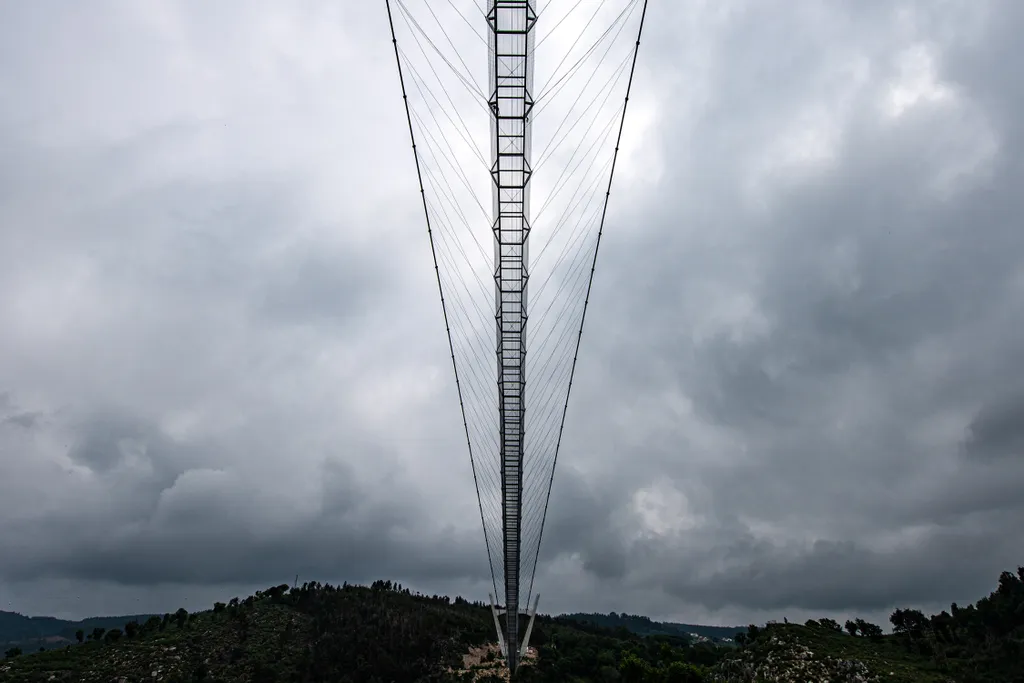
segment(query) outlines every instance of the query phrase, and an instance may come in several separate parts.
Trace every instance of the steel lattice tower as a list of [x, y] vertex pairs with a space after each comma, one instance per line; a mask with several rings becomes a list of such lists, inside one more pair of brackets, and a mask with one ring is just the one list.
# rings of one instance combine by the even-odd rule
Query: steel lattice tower
[[533, 68], [533, 29], [537, 19], [533, 0], [489, 0], [487, 19], [489, 27], [489, 71], [491, 124], [494, 232], [495, 244], [495, 282], [503, 534], [505, 609], [504, 635], [509, 669], [515, 672], [519, 657], [520, 544], [523, 449], [525, 430], [526, 348], [529, 216], [530, 146]]

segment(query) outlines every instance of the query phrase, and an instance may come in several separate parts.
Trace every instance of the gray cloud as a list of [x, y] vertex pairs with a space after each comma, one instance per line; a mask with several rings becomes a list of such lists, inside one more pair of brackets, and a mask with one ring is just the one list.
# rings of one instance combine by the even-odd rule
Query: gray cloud
[[[894, 605], [944, 606], [976, 599], [1022, 559], [1021, 365], [1024, 361], [1024, 233], [1019, 231], [1024, 83], [1011, 58], [1024, 18], [1017, 2], [946, 3], [716, 3], [716, 9], [658, 4], [646, 35], [573, 393], [537, 581], [545, 610], [615, 610], [721, 623], [856, 612], [879, 620]], [[0, 9], [0, 83], [0, 277], [0, 594], [10, 609], [63, 614], [169, 609], [294, 578], [368, 580], [387, 575], [419, 588], [484, 597], [490, 583], [400, 103], [379, 8], [310, 3], [284, 9], [274, 3], [176, 4], [79, 10], [29, 5]]]
[[35, 412], [21, 412], [3, 418], [4, 422], [20, 426], [26, 429], [31, 429], [36, 425], [41, 417], [41, 413]]
[[[893, 120], [884, 115], [885, 79], [897, 76], [901, 52], [922, 37], [899, 36], [891, 17], [872, 17], [888, 28], [867, 41], [825, 51], [790, 13], [784, 23], [791, 38], [768, 48], [757, 10], [732, 26], [735, 49], [721, 58], [732, 70], [714, 94], [724, 102], [737, 97], [746, 105], [712, 108], [691, 127], [666, 129], [665, 137], [685, 136], [687, 155], [672, 157], [659, 186], [684, 197], [651, 209], [621, 209], [622, 224], [646, 226], [605, 252], [613, 283], [597, 298], [589, 369], [614, 354], [615, 407], [632, 418], [615, 426], [637, 432], [622, 466], [649, 469], [648, 485], [668, 475], [690, 505], [682, 530], [628, 543], [626, 583], [666, 591], [687, 604], [726, 611], [730, 607], [878, 612], [899, 603], [945, 604], [944, 597], [986, 593], [999, 567], [1019, 564], [1022, 473], [1018, 466], [985, 471], [959, 457], [964, 436], [991, 423], [989, 402], [1021, 387], [1015, 373], [1024, 339], [1014, 322], [1021, 309], [1019, 195], [1020, 173], [1009, 141], [1017, 138], [1017, 121], [995, 117], [946, 66], [943, 50], [965, 60], [1001, 50], [990, 43], [1004, 5], [992, 5], [983, 31], [957, 33], [939, 14], [919, 5], [912, 24], [928, 28], [941, 24], [935, 80], [947, 88]], [[743, 161], [801, 124], [824, 137], [825, 147], [801, 163], [772, 158], [779, 166], [750, 186]], [[839, 71], [846, 47], [868, 60], [873, 77], [856, 86], [849, 78], [831, 83], [816, 79]], [[757, 88], [758, 74], [783, 69], [800, 96]], [[803, 50], [821, 50], [808, 70], [795, 69], [791, 60]], [[839, 121], [806, 119], [800, 109], [831, 108]], [[846, 25], [839, 42], [861, 34]], [[627, 318], [633, 335], [616, 329]], [[971, 157], [977, 168], [956, 168]], [[1017, 76], [995, 70], [1002, 82]], [[604, 546], [583, 551], [600, 557]], [[816, 123], [839, 128], [814, 131]]]
[[[9, 552], [0, 561], [0, 571], [10, 580], [25, 581], [33, 577], [112, 581], [127, 585], [171, 583], [264, 585], [296, 573], [309, 577], [340, 576], [365, 580], [378, 575], [412, 575], [421, 579], [482, 578], [483, 564], [479, 561], [476, 534], [434, 524], [419, 511], [427, 503], [422, 493], [399, 481], [388, 489], [367, 486], [355, 468], [336, 458], [323, 459], [306, 483], [301, 505], [292, 491], [271, 489], [236, 467], [217, 467], [214, 447], [175, 442], [146, 423], [103, 416], [86, 420], [74, 430], [84, 435], [68, 452], [70, 462], [88, 468], [89, 476], [105, 479], [109, 499], [81, 498], [50, 511], [6, 521], [2, 528]], [[401, 493], [398, 503], [387, 493]]]
[[1021, 458], [1024, 454], [1024, 396], [1014, 396], [1001, 401], [994, 401], [981, 409], [968, 426], [969, 434], [966, 444], [967, 453], [972, 456], [984, 458], [1000, 458], [1004, 457]]

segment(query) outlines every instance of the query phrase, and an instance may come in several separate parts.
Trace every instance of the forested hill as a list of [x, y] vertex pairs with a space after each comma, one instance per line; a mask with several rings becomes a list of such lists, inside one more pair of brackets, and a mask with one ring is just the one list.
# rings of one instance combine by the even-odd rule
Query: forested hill
[[647, 617], [612, 612], [608, 614], [588, 613], [575, 613], [562, 615], [561, 618], [586, 623], [591, 623], [610, 629], [625, 628], [631, 632], [641, 636], [666, 635], [685, 637], [696, 635], [712, 640], [732, 639], [739, 633], [747, 631], [747, 627], [725, 627], [654, 621]]
[[[185, 610], [86, 634], [85, 643], [39, 653], [12, 652], [0, 665], [0, 681], [190, 681], [259, 682], [315, 681], [384, 683], [390, 681], [447, 683], [500, 680], [501, 664], [493, 646], [494, 624], [489, 606], [456, 598], [416, 595], [389, 581], [379, 581], [368, 587], [308, 583], [293, 589], [281, 584], [242, 600], [235, 598], [193, 615]], [[661, 676], [668, 671], [702, 680], [705, 670], [721, 659], [713, 646], [691, 646], [679, 639], [643, 639], [631, 634], [618, 634], [590, 625], [577, 625], [539, 615], [530, 641], [534, 648], [517, 678], [535, 683], [621, 680], [620, 668]]]
[[[370, 587], [305, 584], [300, 587], [276, 586], [242, 600], [236, 598], [200, 613], [178, 612], [84, 634], [84, 643], [29, 655], [12, 648], [0, 664], [0, 681], [18, 683], [41, 681], [270, 682], [462, 683], [502, 681], [500, 657], [495, 654], [493, 622], [488, 606], [455, 598], [416, 595], [389, 581], [377, 581]], [[1024, 570], [1003, 573], [994, 592], [976, 603], [928, 617], [915, 609], [898, 609], [890, 617], [895, 634], [884, 635], [880, 626], [856, 619], [842, 626], [826, 618], [801, 624], [754, 625], [736, 636], [737, 647], [721, 647], [666, 634], [641, 635], [562, 618], [537, 617], [530, 652], [516, 679], [528, 683], [749, 683], [768, 680], [792, 683], [820, 680], [845, 683], [1024, 683]]]
[[75, 642], [77, 631], [91, 632], [96, 628], [110, 629], [120, 627], [129, 621], [145, 622], [151, 615], [133, 615], [102, 617], [94, 617], [78, 621], [64, 620], [52, 617], [30, 617], [17, 613], [0, 610], [0, 649], [5, 651], [13, 647], [19, 647], [23, 650], [59, 647]]

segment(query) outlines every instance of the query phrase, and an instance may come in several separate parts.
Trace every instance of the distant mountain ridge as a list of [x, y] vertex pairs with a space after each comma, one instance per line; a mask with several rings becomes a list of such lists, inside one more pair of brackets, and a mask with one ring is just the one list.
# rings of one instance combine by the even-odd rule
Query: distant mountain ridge
[[[76, 641], [75, 632], [81, 628], [87, 634], [97, 627], [107, 629], [122, 628], [126, 622], [133, 621], [144, 623], [152, 614], [95, 617], [74, 621], [42, 616], [29, 617], [19, 613], [0, 610], [0, 643], [6, 647], [18, 646], [27, 651], [33, 651], [41, 647], [48, 648], [57, 647]], [[612, 612], [608, 614], [590, 613], [573, 613], [561, 615], [557, 618], [583, 623], [589, 623], [609, 629], [625, 628], [632, 633], [642, 636], [655, 636], [660, 635], [681, 637], [693, 640], [694, 635], [714, 641], [733, 640], [736, 634], [745, 632], [747, 627], [726, 627], [668, 622], [658, 622], [644, 616]]]
[[671, 622], [656, 622], [647, 617], [612, 612], [608, 614], [588, 613], [574, 613], [561, 615], [560, 618], [586, 623], [591, 623], [602, 627], [614, 629], [622, 627], [637, 635], [646, 636], [664, 635], [691, 638], [694, 634], [711, 640], [733, 640], [736, 634], [745, 632], [747, 627], [731, 627], [709, 626]]
[[40, 647], [58, 647], [76, 640], [75, 634], [80, 628], [87, 634], [97, 627], [105, 629], [123, 628], [125, 623], [134, 620], [142, 623], [152, 615], [133, 615], [102, 617], [93, 617], [77, 621], [65, 620], [53, 617], [39, 616], [29, 617], [19, 613], [0, 610], [0, 644], [6, 648], [17, 646], [27, 651], [36, 650]]

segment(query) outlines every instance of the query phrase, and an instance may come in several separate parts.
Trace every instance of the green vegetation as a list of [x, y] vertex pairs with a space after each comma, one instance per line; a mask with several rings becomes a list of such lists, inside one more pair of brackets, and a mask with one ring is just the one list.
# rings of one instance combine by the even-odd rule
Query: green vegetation
[[894, 634], [885, 636], [881, 627], [859, 619], [847, 620], [844, 631], [831, 619], [811, 620], [806, 625], [770, 624], [763, 628], [752, 626], [737, 639], [744, 649], [717, 668], [713, 681], [749, 682], [765, 680], [794, 681], [817, 680], [825, 676], [834, 681], [893, 681], [897, 683], [936, 683], [950, 681], [961, 683], [1024, 683], [1024, 570], [1022, 566], [1016, 573], [1002, 572], [995, 592], [964, 609], [953, 604], [950, 611], [928, 617], [915, 609], [896, 609], [890, 617]]
[[[70, 634], [78, 643], [39, 653], [25, 654], [21, 648], [10, 647], [0, 665], [0, 681], [213, 681], [381, 683], [393, 681], [446, 683], [503, 680], [493, 645], [493, 622], [488, 606], [456, 598], [416, 595], [389, 581], [376, 581], [371, 587], [306, 584], [294, 589], [282, 584], [239, 601], [238, 597], [195, 615], [183, 609], [161, 616], [131, 618], [113, 627], [78, 628]], [[892, 616], [893, 634], [885, 636], [879, 626], [854, 618], [843, 628], [831, 619], [810, 620], [804, 625], [770, 623], [763, 627], [752, 626], [736, 636], [737, 647], [723, 647], [657, 631], [662, 627], [627, 615], [614, 630], [577, 615], [537, 618], [531, 643], [539, 654], [528, 657], [517, 678], [525, 683], [753, 683], [759, 681], [802, 681], [926, 683], [1024, 683], [1024, 570], [1002, 573], [997, 590], [974, 605], [927, 617], [913, 609], [897, 609]]]
[[717, 682], [744, 683], [768, 680], [798, 682], [825, 680], [838, 682], [871, 681], [882, 680], [895, 683], [937, 683], [956, 679], [942, 673], [938, 667], [926, 657], [905, 651], [890, 637], [855, 637], [813, 621], [810, 625], [770, 624], [762, 628], [752, 627], [744, 639], [743, 650], [717, 668], [713, 680]]
[[[494, 640], [493, 621], [489, 607], [457, 598], [415, 595], [390, 581], [377, 581], [370, 587], [306, 584], [291, 590], [284, 584], [194, 615], [184, 610], [141, 621], [135, 618], [115, 629], [96, 628], [82, 634], [83, 643], [32, 655], [14, 654], [0, 665], [0, 680], [18, 682], [59, 680], [92, 681], [128, 680], [183, 681], [427, 681], [446, 682], [483, 680], [493, 662], [479, 662], [467, 667], [464, 657], [473, 649]], [[666, 681], [702, 680], [704, 670], [722, 658], [718, 649], [710, 645], [691, 646], [685, 639], [668, 636], [642, 638], [623, 629], [614, 631], [561, 618], [537, 617], [531, 642], [542, 655], [522, 670], [521, 681], [546, 682], [646, 680], [653, 674]]]
[[716, 641], [735, 638], [737, 634], [746, 631], [746, 627], [724, 627], [687, 624], [672, 622], [656, 622], [646, 616], [612, 613], [607, 614], [587, 613], [576, 613], [563, 615], [563, 618], [575, 621], [591, 623], [611, 629], [623, 627], [640, 636], [661, 635], [671, 635], [690, 638], [694, 635]]
[[891, 637], [904, 649], [927, 657], [966, 683], [1024, 683], [1024, 567], [1019, 567], [1016, 574], [1004, 571], [1000, 576], [996, 591], [963, 609], [952, 603], [950, 612], [944, 611], [927, 619], [918, 610], [896, 610], [890, 617], [895, 635]]
[[728, 651], [710, 644], [692, 644], [685, 638], [661, 635], [642, 637], [622, 629], [612, 631], [590, 624], [579, 624], [564, 618], [542, 620], [538, 618], [531, 644], [537, 647], [539, 656], [534, 666], [522, 668], [519, 678], [529, 683], [573, 683], [613, 681], [628, 683], [678, 683], [704, 681], [709, 669], [722, 660]]
[[[0, 611], [0, 644], [5, 650], [16, 647], [26, 652], [35, 652], [41, 647], [47, 649], [62, 648], [69, 644], [82, 641], [87, 633], [91, 633], [97, 628], [107, 629], [120, 628], [128, 621], [144, 622], [151, 615], [132, 615], [117, 617], [95, 617], [79, 621], [70, 621], [49, 617], [28, 617], [17, 613]], [[82, 638], [78, 637], [78, 632], [82, 632]]]

